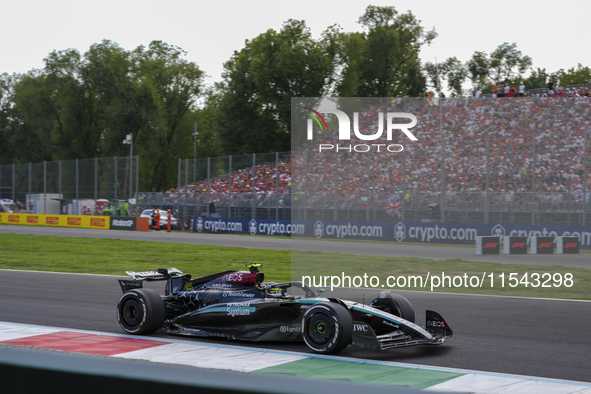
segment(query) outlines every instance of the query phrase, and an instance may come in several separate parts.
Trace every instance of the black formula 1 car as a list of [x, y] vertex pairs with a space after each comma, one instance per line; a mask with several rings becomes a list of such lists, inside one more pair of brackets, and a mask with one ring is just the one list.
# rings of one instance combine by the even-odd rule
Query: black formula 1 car
[[[117, 305], [117, 318], [122, 329], [129, 334], [148, 334], [161, 330], [171, 333], [205, 337], [224, 337], [230, 339], [252, 341], [304, 341], [313, 352], [328, 354], [339, 352], [349, 345], [366, 349], [381, 350], [414, 345], [439, 345], [446, 339], [452, 336], [452, 331], [439, 313], [426, 310], [426, 324], [424, 328], [414, 323], [415, 316], [413, 307], [406, 298], [391, 292], [383, 292], [368, 304], [346, 301], [336, 298], [319, 298], [322, 289], [315, 291], [300, 282], [276, 283], [264, 283], [264, 274], [258, 270], [259, 264], [247, 265], [250, 271], [228, 271], [196, 279], [173, 268], [161, 268], [155, 271], [137, 272], [125, 271], [133, 280], [119, 280], [123, 293]], [[143, 288], [143, 281], [166, 280], [164, 297], [151, 289]], [[298, 288], [306, 295], [299, 297], [288, 294], [289, 288]]]

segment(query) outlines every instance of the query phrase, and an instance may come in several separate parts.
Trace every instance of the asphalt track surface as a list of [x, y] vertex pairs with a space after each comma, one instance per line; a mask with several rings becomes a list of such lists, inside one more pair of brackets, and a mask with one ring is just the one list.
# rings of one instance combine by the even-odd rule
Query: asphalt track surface
[[152, 231], [148, 232], [44, 227], [9, 225], [0, 225], [0, 234], [8, 233], [78, 237], [109, 238], [127, 240], [182, 243], [265, 249], [314, 251], [333, 253], [343, 253], [361, 255], [415, 257], [438, 260], [457, 259], [480, 262], [493, 262], [505, 264], [518, 264], [575, 267], [580, 268], [591, 268], [591, 254], [586, 253], [567, 255], [535, 255], [531, 254], [523, 255], [476, 255], [473, 247], [414, 245], [391, 243], [315, 240], [298, 240], [294, 241], [284, 238], [260, 236], [246, 236], [181, 232]]
[[[440, 312], [454, 331], [454, 336], [440, 346], [409, 347], [380, 352], [362, 350], [349, 347], [338, 355], [348, 357], [428, 365], [591, 382], [591, 344], [587, 331], [591, 324], [591, 302], [450, 294], [400, 291], [415, 307], [418, 324], [424, 324], [424, 309], [432, 309]], [[122, 292], [115, 277], [92, 275], [69, 274], [0, 270], [0, 321], [34, 324], [117, 333], [123, 333], [115, 319], [115, 306]], [[264, 248], [283, 248], [289, 240], [254, 237], [236, 237], [188, 234], [150, 233], [96, 230], [46, 229], [36, 227], [37, 233], [66, 236], [107, 237], [142, 240], [159, 241], [169, 236], [181, 242], [219, 244], [225, 239], [224, 245]], [[207, 343], [220, 343], [244, 346], [260, 346], [274, 349], [310, 353], [305, 345], [298, 343], [261, 343], [233, 342], [208, 340]], [[374, 290], [342, 289], [341, 297], [360, 302], [369, 302], [378, 292]], [[18, 226], [0, 226], [0, 232], [31, 233]], [[447, 248], [438, 248], [440, 257], [450, 258]], [[148, 285], [159, 290], [163, 287], [160, 281]]]

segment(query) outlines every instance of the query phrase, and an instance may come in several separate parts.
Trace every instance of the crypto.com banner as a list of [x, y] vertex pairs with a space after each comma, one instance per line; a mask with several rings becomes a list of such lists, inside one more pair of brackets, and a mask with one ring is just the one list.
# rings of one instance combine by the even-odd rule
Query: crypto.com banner
[[[304, 237], [322, 239], [331, 239], [381, 241], [396, 243], [401, 242], [467, 245], [474, 245], [477, 236], [499, 236], [502, 244], [505, 236], [522, 236], [527, 238], [526, 246], [530, 246], [532, 236], [545, 236], [552, 237], [555, 243], [558, 236], [573, 236], [579, 238], [581, 249], [591, 249], [591, 228], [584, 226], [554, 226], [503, 224], [461, 223], [433, 223], [411, 222], [371, 222], [359, 221], [306, 220], [302, 221], [293, 221], [293, 226], [300, 226]], [[301, 236], [300, 232], [293, 236]]]
[[192, 226], [192, 232], [220, 233], [223, 234], [243, 234], [258, 235], [279, 236], [304, 235], [304, 224], [293, 224], [288, 220], [251, 219], [212, 218], [199, 216], [194, 216]]

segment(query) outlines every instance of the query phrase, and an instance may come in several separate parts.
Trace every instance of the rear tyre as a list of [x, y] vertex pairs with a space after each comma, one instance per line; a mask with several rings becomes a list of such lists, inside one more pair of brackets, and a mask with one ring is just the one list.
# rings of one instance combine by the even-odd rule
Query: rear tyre
[[344, 306], [334, 303], [319, 303], [310, 307], [303, 316], [302, 325], [302, 331], [304, 340], [308, 347], [315, 352], [326, 354], [333, 354], [339, 352], [349, 345], [352, 339], [352, 333], [353, 325], [352, 318], [348, 310]]
[[382, 310], [411, 322], [415, 323], [415, 314], [414, 309], [409, 301], [404, 297], [393, 292], [388, 292], [384, 291], [379, 294], [379, 297], [371, 301], [369, 305], [378, 309]]
[[121, 327], [126, 333], [139, 335], [149, 334], [158, 330], [164, 322], [165, 318], [165, 305], [160, 295], [154, 291], [155, 290], [140, 288], [142, 289], [134, 289], [126, 292], [120, 299], [117, 306], [117, 318]]

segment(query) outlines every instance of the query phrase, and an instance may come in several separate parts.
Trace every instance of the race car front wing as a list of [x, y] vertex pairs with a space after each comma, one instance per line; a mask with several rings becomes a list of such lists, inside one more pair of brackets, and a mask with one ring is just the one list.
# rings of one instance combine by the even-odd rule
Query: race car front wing
[[411, 334], [403, 327], [407, 327], [407, 323], [413, 324], [409, 322], [403, 321], [396, 325], [392, 324], [392, 327], [396, 329], [386, 334], [376, 335], [373, 329], [367, 323], [356, 321], [353, 324], [353, 336], [351, 346], [373, 350], [384, 350], [402, 347], [421, 345], [437, 345], [442, 344], [445, 340], [454, 334], [441, 315], [434, 311], [426, 310], [426, 328], [420, 333]]

